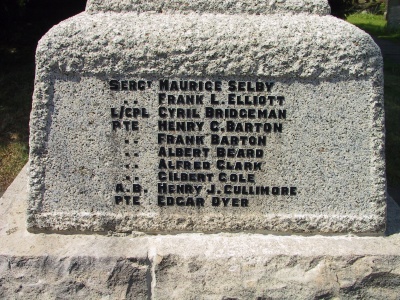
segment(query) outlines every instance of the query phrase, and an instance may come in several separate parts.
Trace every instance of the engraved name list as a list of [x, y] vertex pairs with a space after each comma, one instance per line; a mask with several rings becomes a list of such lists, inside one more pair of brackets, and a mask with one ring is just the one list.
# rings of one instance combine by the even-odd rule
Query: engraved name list
[[275, 82], [271, 81], [203, 80], [179, 80], [162, 79], [158, 80], [109, 80], [108, 85], [109, 90], [116, 93], [123, 91], [137, 93], [153, 92], [156, 110], [148, 107], [142, 107], [135, 100], [131, 106], [127, 100], [121, 106], [111, 107], [110, 116], [110, 129], [112, 133], [124, 132], [124, 143], [128, 145], [132, 151], [124, 152], [128, 161], [123, 167], [124, 177], [130, 183], [122, 182], [115, 183], [114, 205], [137, 206], [143, 202], [150, 187], [141, 185], [137, 162], [140, 158], [140, 153], [134, 151], [139, 140], [130, 138], [130, 132], [140, 132], [142, 127], [141, 120], [157, 117], [157, 127], [151, 138], [157, 146], [158, 166], [153, 178], [157, 193], [156, 199], [149, 202], [162, 208], [175, 206], [196, 207], [200, 208], [204, 206], [245, 208], [251, 206], [253, 197], [285, 196], [290, 197], [297, 195], [297, 187], [285, 182], [278, 186], [269, 184], [264, 176], [268, 163], [265, 157], [265, 146], [270, 142], [269, 137], [274, 134], [283, 135], [285, 130], [285, 125], [288, 115], [285, 96], [274, 94]]

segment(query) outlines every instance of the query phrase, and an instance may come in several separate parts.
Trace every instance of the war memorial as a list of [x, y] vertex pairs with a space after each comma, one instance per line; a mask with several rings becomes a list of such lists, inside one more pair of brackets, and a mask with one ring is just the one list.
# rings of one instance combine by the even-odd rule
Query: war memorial
[[88, 0], [86, 11], [54, 26], [39, 42], [36, 55], [36, 75], [30, 126], [30, 162], [2, 198], [0, 204], [0, 297], [22, 299], [396, 299], [400, 292], [400, 209], [386, 192], [384, 145], [383, 64], [380, 50], [369, 35], [349, 24], [332, 16], [326, 0], [216, 0], [212, 1], [168, 0]]

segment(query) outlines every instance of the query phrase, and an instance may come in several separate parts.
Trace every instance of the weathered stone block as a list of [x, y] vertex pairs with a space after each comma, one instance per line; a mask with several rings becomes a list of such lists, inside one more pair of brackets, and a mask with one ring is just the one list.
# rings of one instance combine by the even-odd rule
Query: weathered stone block
[[0, 298], [9, 299], [214, 299], [380, 299], [397, 299], [400, 292], [400, 209], [391, 198], [388, 202], [388, 237], [359, 237], [351, 235], [333, 236], [290, 236], [232, 233], [211, 234], [141, 235], [112, 236], [79, 234], [34, 234], [27, 231], [25, 222], [26, 206], [28, 196], [26, 183], [27, 177], [25, 168], [0, 200]]
[[210, 2], [172, 1], [138, 2], [134, 1], [89, 1], [87, 11], [57, 25], [40, 41], [37, 52], [37, 70], [31, 122], [30, 153], [30, 194], [28, 220], [30, 230], [145, 232], [218, 232], [222, 231], [283, 232], [344, 232], [375, 233], [385, 231], [385, 196], [382, 59], [379, 49], [368, 35], [347, 23], [327, 15], [327, 1], [297, 1], [261, 2], [254, 0], [241, 2], [219, 1]]

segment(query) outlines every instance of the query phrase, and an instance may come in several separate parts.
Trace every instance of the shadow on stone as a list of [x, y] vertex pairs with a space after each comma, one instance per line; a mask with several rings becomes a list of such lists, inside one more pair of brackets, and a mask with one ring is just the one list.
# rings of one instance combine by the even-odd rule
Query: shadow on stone
[[387, 228], [385, 233], [386, 235], [390, 235], [398, 233], [400, 233], [400, 208], [396, 202], [389, 195], [387, 202]]

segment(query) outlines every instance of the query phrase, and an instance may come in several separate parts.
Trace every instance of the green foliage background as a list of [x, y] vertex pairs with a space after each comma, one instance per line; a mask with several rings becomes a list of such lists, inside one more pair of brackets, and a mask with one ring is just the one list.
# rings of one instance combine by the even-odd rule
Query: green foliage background
[[86, 0], [70, 0], [66, 1], [56, 0], [1, 0], [0, 5], [0, 195], [14, 179], [28, 159], [28, 149], [29, 119], [33, 89], [34, 75], [35, 66], [34, 61], [35, 51], [38, 40], [54, 25], [63, 20], [84, 10]]

